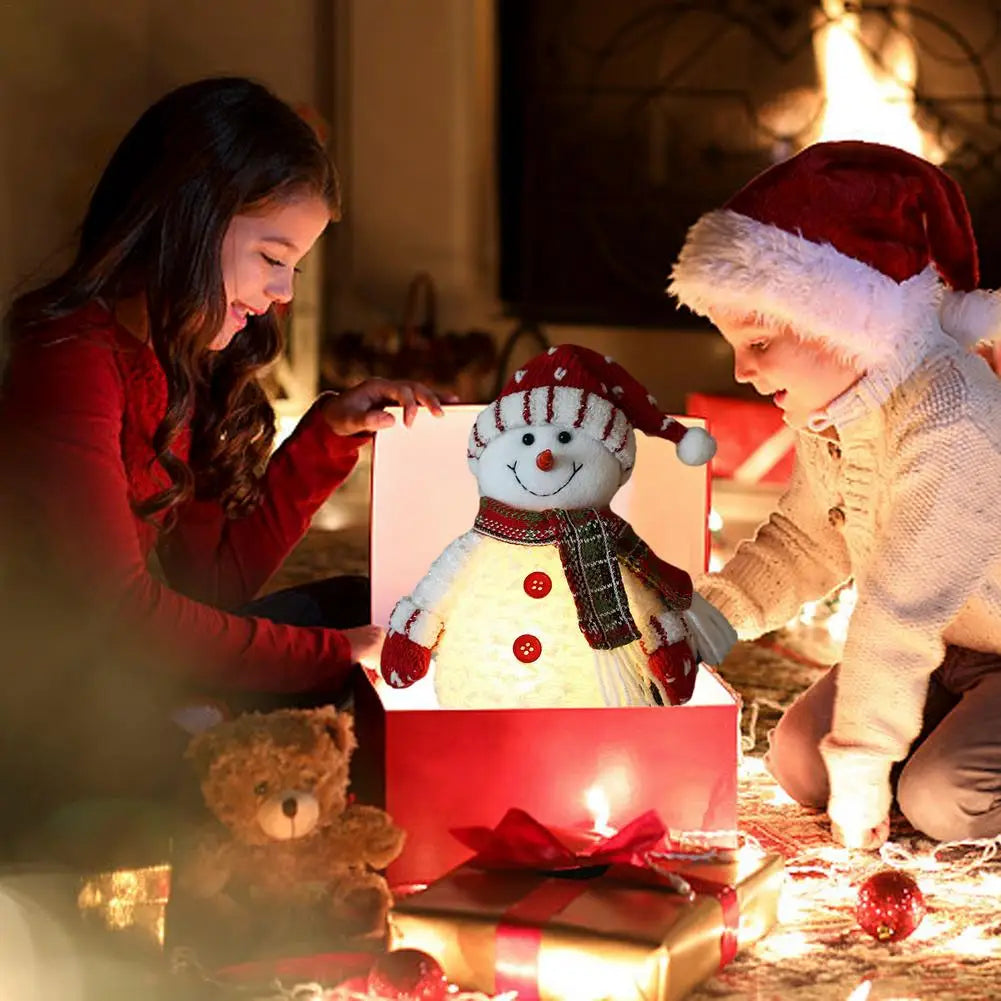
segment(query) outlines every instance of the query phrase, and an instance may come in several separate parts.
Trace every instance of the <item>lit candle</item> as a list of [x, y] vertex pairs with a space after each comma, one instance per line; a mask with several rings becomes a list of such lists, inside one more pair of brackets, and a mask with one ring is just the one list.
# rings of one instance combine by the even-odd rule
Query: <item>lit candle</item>
[[589, 788], [585, 794], [585, 802], [593, 821], [591, 830], [602, 837], [609, 837], [617, 833], [617, 829], [609, 825], [611, 809], [608, 796], [600, 786], [596, 785]]

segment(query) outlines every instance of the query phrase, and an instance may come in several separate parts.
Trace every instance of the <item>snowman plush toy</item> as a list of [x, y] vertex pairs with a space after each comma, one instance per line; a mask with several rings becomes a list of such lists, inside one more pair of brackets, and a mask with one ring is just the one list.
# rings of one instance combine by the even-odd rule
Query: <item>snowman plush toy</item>
[[[632, 472], [636, 449], [634, 429], [674, 441], [681, 462], [702, 465], [715, 453], [715, 441], [702, 428], [687, 428], [663, 413], [645, 389], [614, 360], [577, 345], [560, 345], [533, 359], [510, 379], [499, 398], [478, 415], [469, 437], [468, 462], [478, 482], [481, 504], [472, 529], [447, 546], [412, 593], [394, 606], [381, 659], [382, 676], [391, 687], [405, 688], [425, 678], [434, 655], [434, 684], [439, 704], [447, 708], [570, 707], [685, 704], [693, 695], [698, 661], [719, 664], [737, 638], [723, 614], [695, 593], [688, 573], [661, 560], [608, 505]], [[664, 497], [664, 518], [671, 518], [670, 497]]]

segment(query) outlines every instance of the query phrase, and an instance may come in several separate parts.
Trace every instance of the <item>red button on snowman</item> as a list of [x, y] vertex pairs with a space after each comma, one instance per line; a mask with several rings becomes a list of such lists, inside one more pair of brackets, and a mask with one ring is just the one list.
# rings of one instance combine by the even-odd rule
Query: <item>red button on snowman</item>
[[688, 573], [661, 560], [608, 505], [631, 474], [636, 453], [635, 430], [672, 441], [682, 463], [701, 466], [715, 454], [715, 442], [702, 428], [687, 428], [662, 412], [641, 384], [612, 359], [577, 345], [560, 345], [536, 357], [514, 374], [498, 398], [478, 415], [469, 438], [468, 459], [482, 498], [473, 528], [449, 545], [410, 595], [400, 600], [392, 612], [381, 662], [383, 678], [394, 687], [405, 688], [424, 679], [435, 656], [434, 686], [440, 706], [456, 708], [547, 707], [683, 704], [693, 696], [698, 661], [719, 664], [737, 638], [720, 612], [694, 592]]

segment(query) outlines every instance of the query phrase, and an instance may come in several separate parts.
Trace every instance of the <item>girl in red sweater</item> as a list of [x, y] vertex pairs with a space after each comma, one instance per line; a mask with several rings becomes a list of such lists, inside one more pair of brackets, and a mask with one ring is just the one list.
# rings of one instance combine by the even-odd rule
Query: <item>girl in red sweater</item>
[[247, 614], [250, 602], [305, 532], [316, 509], [347, 476], [370, 435], [394, 421], [382, 407], [400, 403], [408, 426], [420, 406], [441, 413], [436, 395], [418, 383], [371, 380], [341, 395], [322, 394], [286, 441], [271, 455], [276, 419], [257, 378], [283, 348], [273, 306], [292, 300], [296, 266], [340, 209], [336, 172], [310, 126], [265, 88], [244, 79], [210, 79], [179, 88], [151, 106], [122, 141], [96, 187], [81, 229], [76, 259], [60, 277], [14, 301], [8, 319], [9, 358], [0, 403], [0, 514], [3, 518], [8, 648], [15, 722], [3, 727], [17, 761], [52, 761], [44, 786], [60, 771], [79, 789], [151, 790], [184, 738], [169, 720], [171, 709], [193, 691], [340, 694], [352, 662], [378, 658], [383, 631], [370, 623], [362, 586], [320, 585], [293, 601], [264, 602], [272, 617]]

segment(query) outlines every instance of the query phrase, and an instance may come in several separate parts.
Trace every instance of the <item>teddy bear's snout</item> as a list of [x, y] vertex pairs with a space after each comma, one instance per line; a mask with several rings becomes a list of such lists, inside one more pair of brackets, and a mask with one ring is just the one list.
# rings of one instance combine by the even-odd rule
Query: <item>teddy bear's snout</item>
[[273, 840], [288, 840], [302, 837], [314, 830], [318, 823], [320, 810], [318, 801], [313, 794], [297, 790], [284, 790], [267, 798], [258, 809], [257, 820], [262, 830]]

